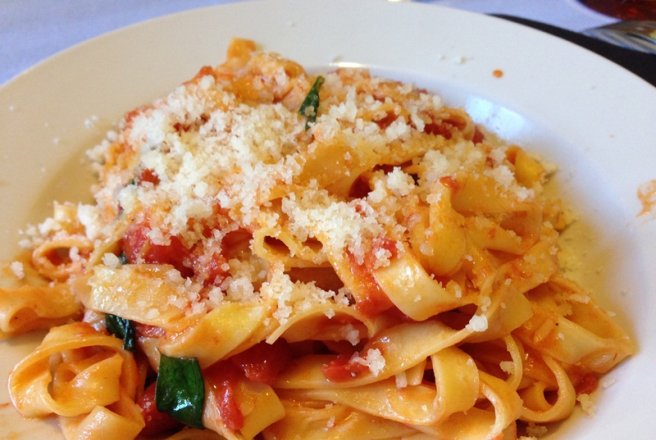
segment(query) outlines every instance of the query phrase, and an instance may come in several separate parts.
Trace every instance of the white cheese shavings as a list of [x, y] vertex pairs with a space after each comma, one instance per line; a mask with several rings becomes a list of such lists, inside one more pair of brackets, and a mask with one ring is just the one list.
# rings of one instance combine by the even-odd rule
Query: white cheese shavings
[[499, 364], [500, 369], [505, 373], [508, 374], [512, 374], [514, 371], [514, 363], [511, 361], [501, 361]]
[[333, 200], [326, 192], [308, 190], [299, 199], [293, 193], [283, 199], [282, 209], [290, 218], [290, 230], [299, 240], [304, 241], [311, 237], [320, 239], [329, 249], [328, 251], [337, 254], [347, 248], [353, 253], [358, 263], [363, 263], [365, 250], [363, 246], [366, 238], [381, 235], [382, 229], [375, 217], [362, 212], [367, 207], [363, 207], [363, 201], [344, 202]]
[[407, 375], [405, 371], [403, 371], [395, 375], [395, 381], [396, 387], [400, 389], [405, 388], [408, 386]]
[[368, 367], [371, 372], [374, 376], [378, 376], [382, 372], [385, 367], [386, 363], [385, 359], [379, 349], [368, 349], [365, 357], [360, 357], [357, 353], [352, 356], [350, 360], [351, 362], [362, 365]]
[[487, 330], [488, 326], [488, 321], [486, 316], [482, 315], [473, 315], [469, 322], [465, 327], [468, 330], [475, 332], [483, 332]]
[[119, 259], [115, 254], [111, 253], [105, 253], [102, 258], [103, 264], [108, 267], [111, 268], [118, 268], [121, 264]]
[[388, 173], [386, 177], [387, 187], [395, 194], [402, 197], [408, 195], [415, 187], [415, 183], [411, 176], [403, 172], [400, 167], [395, 167], [392, 172]]
[[17, 279], [21, 280], [25, 278], [25, 272], [23, 263], [19, 261], [14, 261], [10, 263], [9, 267], [11, 271]]
[[346, 341], [348, 341], [352, 346], [356, 346], [360, 341], [360, 334], [353, 324], [349, 323], [345, 325], [340, 328], [342, 335]]
[[526, 433], [530, 436], [534, 438], [539, 438], [544, 436], [548, 433], [548, 429], [545, 425], [540, 425], [530, 422], [526, 427]]
[[596, 407], [590, 394], [582, 393], [577, 395], [576, 399], [580, 404], [582, 410], [589, 416], [593, 416], [596, 411]]
[[324, 427], [324, 431], [328, 431], [334, 427], [336, 422], [336, 418], [335, 416], [331, 416], [326, 423], [326, 426]]

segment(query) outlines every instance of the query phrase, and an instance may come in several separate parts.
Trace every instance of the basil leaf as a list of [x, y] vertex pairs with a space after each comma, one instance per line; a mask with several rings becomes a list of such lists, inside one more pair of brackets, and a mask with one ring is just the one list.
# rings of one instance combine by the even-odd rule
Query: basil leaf
[[157, 409], [162, 412], [166, 412], [175, 419], [189, 426], [203, 428], [202, 417], [205, 394], [204, 385], [200, 367], [196, 358], [181, 358], [171, 357], [161, 354], [158, 374], [156, 383], [155, 398]]
[[319, 90], [325, 79], [323, 76], [318, 76], [304, 100], [301, 105], [298, 113], [306, 118], [305, 130], [309, 129], [309, 123], [314, 123], [316, 120], [318, 108], [320, 103]]
[[135, 351], [136, 345], [136, 338], [134, 326], [130, 320], [111, 314], [107, 314], [105, 317], [105, 321], [106, 327], [109, 333], [123, 340], [123, 349], [131, 351]]
[[121, 265], [125, 265], [129, 263], [128, 259], [125, 253], [123, 252], [121, 252], [118, 257], [119, 261]]

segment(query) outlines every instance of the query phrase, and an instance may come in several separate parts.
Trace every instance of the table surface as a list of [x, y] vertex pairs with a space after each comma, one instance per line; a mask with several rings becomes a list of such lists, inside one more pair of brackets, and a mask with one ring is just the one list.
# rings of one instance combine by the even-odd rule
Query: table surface
[[[125, 26], [152, 18], [189, 9], [244, 0], [56, 0], [1, 0], [0, 6], [0, 85], [37, 63], [60, 51], [88, 39]], [[506, 14], [535, 20], [577, 31], [609, 23], [615, 20], [584, 8], [575, 0], [416, 0], [420, 3], [440, 5], [484, 13]]]

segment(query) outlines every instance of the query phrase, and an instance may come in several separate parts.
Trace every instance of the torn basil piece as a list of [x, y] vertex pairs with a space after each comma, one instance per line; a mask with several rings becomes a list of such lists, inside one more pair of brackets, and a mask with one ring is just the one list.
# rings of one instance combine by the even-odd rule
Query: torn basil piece
[[158, 374], [156, 383], [155, 398], [157, 409], [170, 415], [175, 419], [191, 427], [203, 428], [202, 419], [204, 400], [205, 395], [204, 384], [199, 364], [196, 358], [183, 358], [171, 357], [161, 354]]
[[136, 338], [134, 326], [130, 320], [111, 314], [107, 314], [105, 317], [105, 321], [106, 327], [109, 333], [123, 340], [123, 349], [130, 351], [135, 351], [136, 347]]
[[316, 120], [318, 108], [320, 103], [319, 90], [325, 79], [323, 76], [318, 76], [310, 89], [310, 90], [302, 103], [298, 113], [306, 118], [305, 130], [309, 129], [309, 123], [314, 123]]

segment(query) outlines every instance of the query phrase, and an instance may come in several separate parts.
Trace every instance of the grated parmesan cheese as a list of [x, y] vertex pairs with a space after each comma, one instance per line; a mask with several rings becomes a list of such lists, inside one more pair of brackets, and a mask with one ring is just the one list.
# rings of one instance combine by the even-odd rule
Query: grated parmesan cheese
[[548, 429], [546, 426], [537, 424], [531, 422], [530, 421], [526, 427], [526, 433], [531, 437], [535, 438], [539, 438], [544, 436], [548, 433]]
[[501, 361], [499, 364], [500, 369], [505, 373], [508, 374], [512, 374], [514, 371], [514, 363], [511, 361]]
[[328, 431], [334, 427], [336, 422], [336, 420], [335, 416], [331, 416], [326, 423], [326, 427], [325, 425], [324, 431]]
[[482, 315], [473, 315], [469, 322], [465, 327], [468, 330], [475, 332], [483, 332], [487, 330], [488, 326], [488, 321], [486, 316]]
[[405, 371], [403, 371], [395, 375], [395, 383], [397, 388], [405, 388], [408, 386], [407, 375]]
[[348, 341], [352, 346], [356, 346], [360, 341], [360, 334], [358, 330], [350, 322], [341, 328], [342, 335], [346, 341]]
[[9, 267], [11, 271], [17, 279], [21, 280], [25, 278], [25, 272], [23, 263], [19, 261], [14, 261], [10, 263]]
[[374, 376], [377, 376], [384, 370], [386, 363], [385, 359], [379, 349], [368, 349], [365, 357], [360, 357], [357, 352], [351, 357], [350, 361], [357, 364], [363, 365], [369, 368], [369, 369]]
[[395, 194], [400, 197], [407, 196], [415, 187], [414, 181], [411, 176], [403, 172], [400, 167], [395, 167], [392, 172], [388, 173], [386, 177], [387, 187]]
[[118, 268], [121, 264], [119, 259], [115, 254], [111, 253], [105, 253], [102, 258], [103, 264], [108, 267], [111, 268]]
[[583, 411], [589, 416], [593, 416], [596, 411], [596, 407], [590, 394], [582, 393], [577, 395], [576, 399], [579, 403]]

